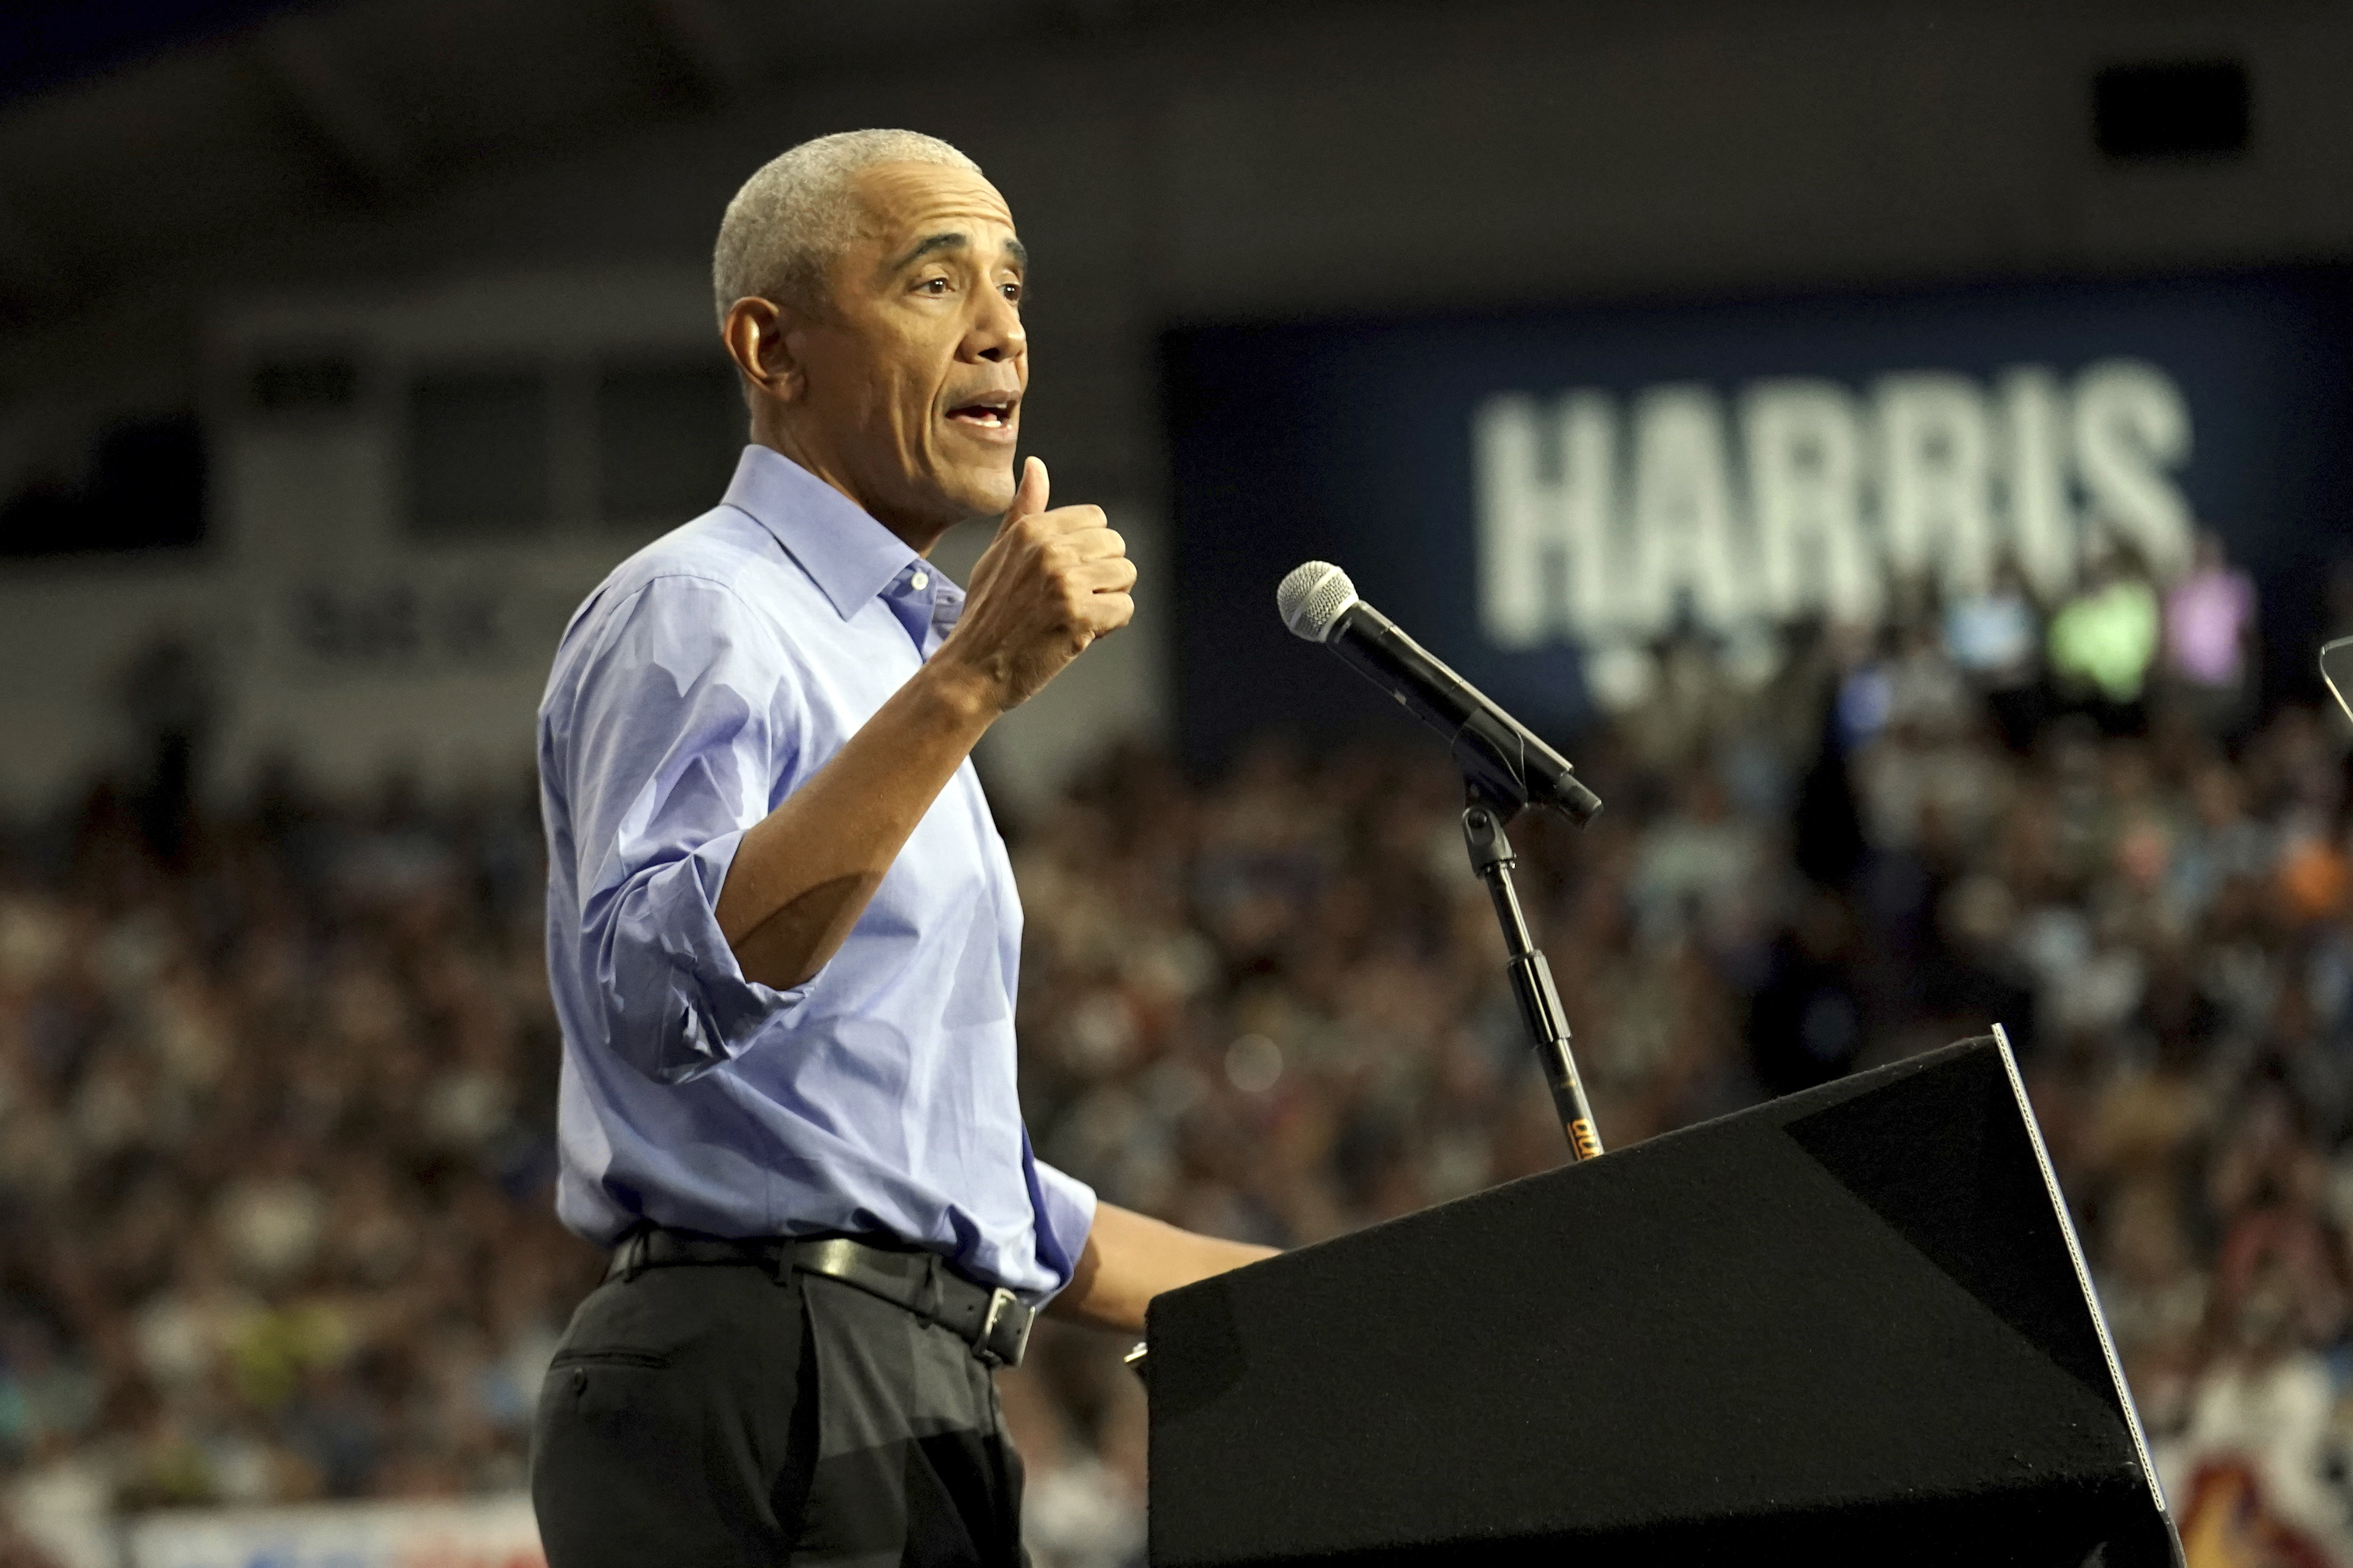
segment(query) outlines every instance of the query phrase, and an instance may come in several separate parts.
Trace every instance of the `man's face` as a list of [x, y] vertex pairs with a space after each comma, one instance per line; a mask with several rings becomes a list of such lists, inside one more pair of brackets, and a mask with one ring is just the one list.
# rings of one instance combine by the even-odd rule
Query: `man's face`
[[853, 178], [865, 222], [830, 275], [832, 310], [826, 320], [801, 323], [794, 334], [806, 386], [791, 416], [795, 436], [822, 469], [877, 517], [901, 532], [934, 534], [966, 518], [1006, 510], [1014, 494], [1013, 459], [1029, 365], [1019, 310], [1027, 258], [1003, 196], [968, 169], [895, 162], [869, 167]]

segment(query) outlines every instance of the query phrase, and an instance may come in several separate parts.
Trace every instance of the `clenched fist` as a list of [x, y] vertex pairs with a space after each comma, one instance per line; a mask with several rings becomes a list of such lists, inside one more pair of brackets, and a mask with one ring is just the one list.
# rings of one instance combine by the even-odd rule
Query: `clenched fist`
[[1050, 481], [1043, 461], [1031, 456], [997, 536], [974, 567], [960, 623], [935, 658], [956, 660], [986, 677], [997, 708], [1007, 710], [1031, 697], [1097, 638], [1127, 624], [1134, 612], [1130, 591], [1138, 574], [1124, 554], [1124, 540], [1109, 527], [1102, 509], [1086, 505], [1047, 510]]

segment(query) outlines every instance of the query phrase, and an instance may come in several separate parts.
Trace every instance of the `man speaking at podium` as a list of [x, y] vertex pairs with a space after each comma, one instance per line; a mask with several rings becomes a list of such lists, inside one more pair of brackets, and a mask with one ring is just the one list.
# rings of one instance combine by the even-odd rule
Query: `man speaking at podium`
[[[550, 852], [549, 969], [565, 1038], [558, 1213], [573, 1230], [614, 1251], [606, 1282], [577, 1310], [544, 1384], [535, 1426], [533, 1491], [550, 1565], [1019, 1563], [1019, 1470], [1000, 1424], [989, 1368], [1018, 1359], [1033, 1308], [1133, 1332], [1154, 1294], [1265, 1256], [1116, 1208], [1032, 1156], [1017, 1100], [1014, 1010], [1021, 915], [1008, 862], [967, 756], [990, 723], [1130, 618], [1135, 573], [1097, 507], [1050, 507], [1045, 466], [1012, 469], [1029, 358], [1019, 310], [1027, 258], [1002, 195], [953, 147], [907, 132], [859, 132], [803, 143], [759, 170], [727, 208], [713, 263], [723, 336], [751, 405], [751, 437], [722, 505], [623, 563], [580, 608], [562, 640], [539, 718], [539, 760]], [[962, 593], [924, 559], [948, 528], [977, 515], [1002, 519]]]

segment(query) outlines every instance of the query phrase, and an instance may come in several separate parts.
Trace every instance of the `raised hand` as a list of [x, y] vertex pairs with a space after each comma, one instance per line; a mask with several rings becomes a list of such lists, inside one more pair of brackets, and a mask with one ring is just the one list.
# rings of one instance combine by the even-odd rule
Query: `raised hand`
[[1008, 710], [1031, 697], [1097, 638], [1128, 624], [1134, 613], [1134, 566], [1125, 558], [1124, 538], [1109, 527], [1102, 508], [1087, 505], [1049, 510], [1050, 479], [1042, 459], [1028, 458], [1018, 489], [992, 543], [975, 565], [961, 621], [934, 659], [962, 663], [985, 676], [997, 707]]

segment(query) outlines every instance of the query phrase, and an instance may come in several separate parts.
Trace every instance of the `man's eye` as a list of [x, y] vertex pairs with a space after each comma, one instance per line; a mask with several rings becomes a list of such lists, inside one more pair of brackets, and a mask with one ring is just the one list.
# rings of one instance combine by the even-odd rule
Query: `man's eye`
[[945, 295], [949, 290], [949, 282], [944, 278], [934, 278], [923, 280], [919, 287], [923, 292], [934, 297]]
[[1009, 283], [1001, 286], [1000, 292], [1008, 301], [1018, 304], [1023, 297], [1022, 286], [1017, 283]]

